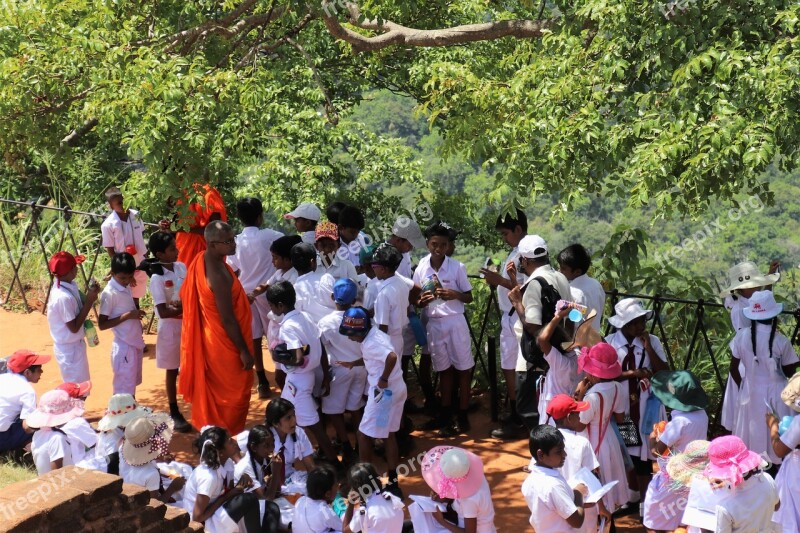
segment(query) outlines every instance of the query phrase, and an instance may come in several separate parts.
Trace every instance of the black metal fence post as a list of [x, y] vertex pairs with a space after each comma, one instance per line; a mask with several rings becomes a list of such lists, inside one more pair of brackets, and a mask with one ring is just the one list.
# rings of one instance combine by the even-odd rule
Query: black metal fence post
[[489, 374], [490, 390], [490, 414], [492, 422], [497, 422], [499, 417], [499, 393], [498, 386], [497, 363], [496, 364], [497, 357], [496, 338], [491, 334], [487, 340], [487, 347]]

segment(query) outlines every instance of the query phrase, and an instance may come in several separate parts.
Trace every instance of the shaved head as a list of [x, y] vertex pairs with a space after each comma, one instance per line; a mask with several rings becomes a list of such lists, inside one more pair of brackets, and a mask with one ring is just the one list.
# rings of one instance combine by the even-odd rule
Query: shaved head
[[231, 226], [224, 222], [216, 220], [209, 223], [204, 230], [204, 237], [208, 245], [213, 241], [225, 240], [229, 235], [233, 233]]

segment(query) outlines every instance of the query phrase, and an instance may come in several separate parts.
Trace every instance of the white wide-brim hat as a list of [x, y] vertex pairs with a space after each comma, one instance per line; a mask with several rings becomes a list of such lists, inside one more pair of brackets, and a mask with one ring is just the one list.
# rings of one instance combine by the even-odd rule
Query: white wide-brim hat
[[762, 287], [769, 286], [777, 282], [780, 278], [780, 273], [762, 275], [755, 263], [746, 261], [733, 266], [728, 272], [729, 286], [720, 292], [720, 296], [724, 298], [730, 295], [736, 290]]
[[153, 411], [142, 406], [129, 394], [118, 394], [111, 396], [106, 413], [97, 424], [98, 431], [108, 431], [118, 427], [125, 427], [131, 420], [151, 413]]
[[766, 320], [771, 319], [779, 315], [783, 310], [783, 304], [776, 302], [773, 292], [768, 290], [754, 292], [749, 301], [749, 306], [743, 309], [743, 313], [745, 317], [751, 320]]
[[615, 315], [610, 317], [608, 321], [611, 325], [617, 328], [621, 328], [638, 317], [646, 315], [648, 321], [654, 314], [653, 310], [649, 310], [645, 309], [641, 301], [635, 298], [627, 298], [618, 302], [615, 306]]

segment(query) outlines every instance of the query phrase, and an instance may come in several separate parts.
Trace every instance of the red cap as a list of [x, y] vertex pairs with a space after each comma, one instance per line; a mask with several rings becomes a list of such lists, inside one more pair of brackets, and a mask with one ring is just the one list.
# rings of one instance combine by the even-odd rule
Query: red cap
[[52, 274], [58, 277], [68, 274], [77, 264], [81, 264], [85, 259], [85, 256], [80, 255], [74, 256], [68, 252], [64, 251], [59, 251], [52, 256], [49, 261], [49, 269]]
[[9, 357], [7, 361], [7, 365], [8, 369], [15, 373], [21, 373], [30, 367], [36, 365], [41, 365], [51, 360], [50, 356], [38, 354], [29, 350], [18, 350]]
[[70, 395], [70, 397], [78, 399], [87, 396], [90, 391], [92, 387], [91, 381], [87, 381], [80, 383], [66, 382], [58, 386], [57, 389], [65, 391]]
[[579, 402], [570, 396], [565, 394], [558, 394], [549, 401], [546, 408], [546, 413], [555, 420], [566, 418], [571, 412], [582, 412], [588, 410], [591, 405], [587, 402], [583, 401]]

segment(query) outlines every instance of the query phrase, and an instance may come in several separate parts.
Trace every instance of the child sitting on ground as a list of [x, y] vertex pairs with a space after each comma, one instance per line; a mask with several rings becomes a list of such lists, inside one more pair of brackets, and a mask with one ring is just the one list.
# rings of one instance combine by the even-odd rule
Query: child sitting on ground
[[[84, 417], [77, 417], [64, 424], [61, 428], [67, 436], [70, 443], [73, 461], [76, 466], [93, 470], [106, 471], [107, 466], [105, 461], [96, 452], [98, 441], [98, 434]], [[92, 387], [91, 381], [80, 383], [63, 383], [56, 388], [65, 391], [72, 398], [85, 402]]]
[[74, 464], [69, 439], [61, 427], [71, 420], [82, 415], [84, 411], [84, 402], [70, 397], [66, 391], [56, 389], [43, 394], [36, 409], [27, 417], [26, 422], [28, 426], [37, 430], [33, 436], [31, 447], [32, 455], [39, 476], [54, 470]]
[[336, 495], [336, 472], [328, 466], [319, 466], [309, 473], [307, 479], [307, 496], [303, 496], [296, 502], [292, 529], [292, 533], [328, 533], [342, 531], [342, 519], [337, 516], [331, 505]]
[[384, 491], [380, 478], [374, 466], [369, 463], [357, 463], [350, 468], [347, 478], [348, 496], [348, 504], [343, 519], [343, 533], [401, 533], [404, 529], [403, 510], [404, 506], [401, 499], [389, 492]]
[[[269, 402], [266, 408], [265, 417], [265, 425], [270, 428], [273, 436], [275, 457], [279, 457], [283, 465], [282, 472], [274, 472], [280, 475], [283, 487], [291, 485], [296, 488], [294, 492], [305, 493], [305, 479], [307, 475], [315, 466], [313, 458], [313, 448], [304, 429], [297, 425], [295, 406], [289, 401], [283, 398], [278, 398]], [[296, 464], [302, 464], [304, 471], [296, 470]]]
[[96, 454], [104, 459], [107, 466], [106, 470], [110, 474], [119, 475], [119, 447], [124, 437], [124, 431], [128, 423], [137, 418], [151, 413], [150, 409], [140, 406], [131, 394], [112, 395], [108, 402], [108, 406], [104, 416], [97, 422], [97, 429], [100, 433], [98, 437], [98, 443], [96, 447]]

